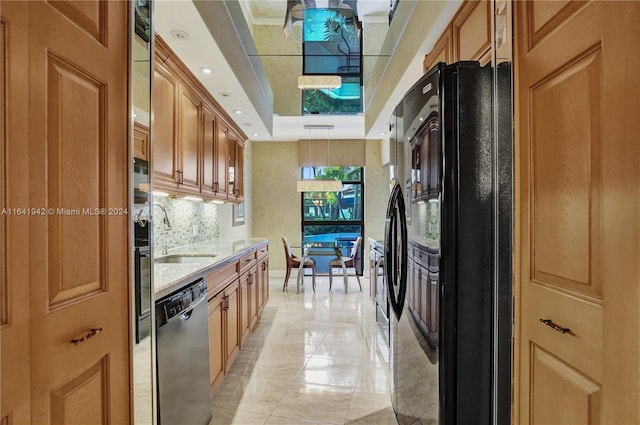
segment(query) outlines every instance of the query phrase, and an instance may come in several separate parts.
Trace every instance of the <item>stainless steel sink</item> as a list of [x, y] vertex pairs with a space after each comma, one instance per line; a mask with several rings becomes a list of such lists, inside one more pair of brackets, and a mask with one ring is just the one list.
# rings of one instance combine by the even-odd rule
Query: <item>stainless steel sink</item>
[[166, 264], [179, 264], [201, 262], [209, 261], [217, 255], [213, 254], [192, 254], [194, 255], [186, 254], [174, 254], [170, 255], [161, 257], [155, 259], [155, 263]]

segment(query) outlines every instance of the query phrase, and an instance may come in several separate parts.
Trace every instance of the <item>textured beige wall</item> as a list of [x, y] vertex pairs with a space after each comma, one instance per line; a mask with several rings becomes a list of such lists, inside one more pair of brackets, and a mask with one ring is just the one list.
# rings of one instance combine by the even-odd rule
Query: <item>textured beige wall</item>
[[299, 116], [301, 111], [301, 92], [297, 86], [297, 77], [302, 74], [302, 52], [301, 33], [302, 25], [293, 25], [291, 35], [284, 39], [281, 26], [269, 25], [254, 25], [253, 30], [254, 40], [256, 44], [256, 48], [261, 57], [263, 65], [271, 86], [274, 98], [273, 112], [282, 116]]
[[[379, 240], [383, 240], [384, 236], [384, 225], [387, 202], [390, 193], [389, 184], [389, 174], [388, 167], [381, 166], [380, 145], [380, 140], [367, 140], [366, 151], [365, 178], [365, 240], [369, 237]], [[368, 242], [364, 247], [368, 250]]]
[[296, 190], [296, 183], [300, 175], [298, 163], [298, 144], [290, 142], [255, 142], [252, 147], [251, 167], [252, 171], [252, 236], [257, 237], [267, 237], [270, 241], [270, 270], [285, 270], [284, 253], [281, 240], [283, 236], [287, 237], [291, 243], [299, 242], [301, 238], [300, 225], [300, 195]]
[[[280, 237], [286, 236], [292, 243], [299, 242], [301, 238], [300, 225], [300, 195], [296, 190], [296, 183], [300, 176], [298, 160], [298, 144], [294, 142], [258, 142], [252, 144], [251, 166], [252, 170], [252, 236], [270, 238], [270, 267], [272, 271], [280, 271], [285, 269], [284, 254]], [[384, 219], [389, 191], [388, 174], [387, 168], [380, 165], [380, 140], [366, 140], [365, 188], [365, 238], [370, 237], [381, 240], [384, 235]], [[368, 250], [368, 243], [364, 246]]]

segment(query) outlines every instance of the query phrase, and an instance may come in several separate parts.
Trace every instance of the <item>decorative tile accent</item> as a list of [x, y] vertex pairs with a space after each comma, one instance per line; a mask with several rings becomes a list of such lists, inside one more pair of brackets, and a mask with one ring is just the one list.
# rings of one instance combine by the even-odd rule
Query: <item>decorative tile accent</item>
[[[440, 219], [440, 204], [437, 202], [425, 202], [423, 203], [416, 203], [411, 206], [416, 210], [413, 214], [414, 225], [418, 228], [417, 234], [423, 235], [424, 239], [435, 241], [439, 241], [440, 233], [439, 221]], [[431, 242], [430, 246], [434, 246]]]
[[171, 230], [164, 229], [163, 213], [158, 206], [154, 206], [154, 249], [156, 253], [160, 253], [164, 244], [171, 248], [199, 242], [218, 239], [220, 234], [219, 211], [215, 204], [163, 197], [154, 199], [165, 208], [171, 224]]

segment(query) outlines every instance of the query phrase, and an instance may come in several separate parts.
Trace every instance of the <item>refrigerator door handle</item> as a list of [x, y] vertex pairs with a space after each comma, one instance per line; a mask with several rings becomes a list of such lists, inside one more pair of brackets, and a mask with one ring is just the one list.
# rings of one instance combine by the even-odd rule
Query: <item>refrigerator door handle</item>
[[395, 316], [399, 320], [402, 313], [405, 299], [407, 282], [407, 234], [406, 211], [402, 191], [397, 181], [392, 190], [388, 203], [385, 222], [385, 250], [384, 254], [385, 274], [387, 282], [388, 298]]

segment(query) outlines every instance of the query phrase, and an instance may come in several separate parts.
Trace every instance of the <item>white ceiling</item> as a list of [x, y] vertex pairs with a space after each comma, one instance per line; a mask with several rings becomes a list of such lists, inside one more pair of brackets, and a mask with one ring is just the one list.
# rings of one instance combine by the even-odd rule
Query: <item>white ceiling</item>
[[[387, 124], [391, 112], [403, 94], [422, 73], [419, 67], [421, 57], [400, 80], [390, 96], [385, 100], [386, 104], [376, 117], [366, 116], [368, 131], [365, 131], [365, 115], [347, 116], [273, 116], [273, 124], [264, 122], [246, 91], [228, 63], [195, 6], [191, 0], [161, 0], [155, 2], [155, 30], [210, 92], [217, 101], [246, 134], [249, 139], [257, 141], [279, 141], [308, 139], [310, 130], [304, 129], [305, 125], [323, 125], [330, 124], [335, 127], [330, 132], [331, 139], [358, 139], [363, 138], [378, 139], [386, 137], [380, 134], [387, 130]], [[247, 1], [243, 8], [249, 19], [256, 23], [281, 25], [284, 20], [283, 11], [286, 6], [286, 0]], [[388, 14], [389, 0], [358, 0], [359, 17]], [[172, 30], [182, 30], [189, 33], [188, 40], [179, 40], [171, 35]], [[425, 53], [430, 50], [437, 37], [432, 34], [426, 41], [422, 49]], [[199, 71], [204, 67], [212, 68], [214, 72], [207, 75]], [[234, 114], [235, 110], [240, 110], [243, 114]], [[436, 28], [435, 32], [439, 34], [441, 30]], [[317, 4], [322, 0], [316, 0]]]

